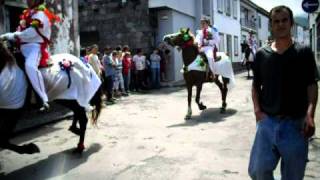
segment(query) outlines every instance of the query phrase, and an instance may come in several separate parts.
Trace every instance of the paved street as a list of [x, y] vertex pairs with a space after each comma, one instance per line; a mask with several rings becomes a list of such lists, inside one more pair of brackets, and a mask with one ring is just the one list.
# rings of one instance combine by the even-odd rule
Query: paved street
[[[4, 150], [0, 152], [0, 179], [75, 179], [79, 180], [112, 179], [134, 179], [163, 180], [167, 179], [182, 180], [191, 179], [198, 180], [240, 180], [249, 179], [247, 172], [249, 154], [255, 132], [255, 123], [250, 94], [251, 81], [246, 79], [245, 72], [236, 76], [237, 85], [230, 93], [228, 99], [228, 108], [226, 114], [219, 114], [219, 108], [221, 103], [219, 89], [213, 84], [206, 84], [203, 89], [202, 100], [208, 109], [201, 113], [193, 102], [193, 119], [189, 121], [184, 121], [184, 116], [187, 110], [187, 91], [183, 88], [167, 88], [145, 94], [136, 94], [120, 99], [117, 104], [104, 108], [100, 118], [98, 129], [89, 125], [86, 137], [86, 149], [82, 156], [74, 155], [71, 152], [79, 139], [67, 130], [71, 122], [68, 120], [48, 125], [20, 134], [13, 141], [19, 143], [35, 142], [41, 149], [41, 153], [34, 155], [20, 155]], [[316, 138], [310, 144], [310, 156], [305, 179], [320, 179], [320, 139]], [[318, 109], [317, 124], [320, 128]], [[275, 175], [279, 180], [279, 169]], [[320, 131], [317, 131], [316, 137], [320, 137]]]

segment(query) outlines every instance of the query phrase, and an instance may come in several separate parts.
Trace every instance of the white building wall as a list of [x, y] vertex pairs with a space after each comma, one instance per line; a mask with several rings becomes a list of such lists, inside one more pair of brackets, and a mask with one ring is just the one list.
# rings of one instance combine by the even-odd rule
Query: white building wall
[[[231, 15], [229, 16], [226, 15], [224, 6], [223, 7], [223, 12], [218, 12], [218, 8], [217, 0], [214, 0], [213, 19], [214, 25], [218, 28], [219, 32], [223, 34], [224, 47], [224, 51], [228, 50], [227, 49], [227, 40], [226, 36], [227, 34], [232, 36], [232, 61], [235, 62], [240, 62], [241, 60], [241, 49], [240, 45], [241, 41], [241, 35], [240, 16], [240, 2], [241, 1], [237, 0], [236, 6], [237, 10], [237, 14], [236, 19], [234, 18], [233, 11], [233, 1], [231, 1]], [[238, 37], [238, 42], [239, 43], [235, 44], [234, 36]], [[238, 49], [238, 53], [236, 56], [235, 51], [237, 45]]]
[[302, 26], [297, 25], [297, 30], [296, 34], [295, 41], [301, 44], [303, 44], [303, 43], [304, 39], [303, 41], [304, 35], [304, 31]]
[[[195, 29], [193, 28], [195, 25], [195, 18], [179, 12], [178, 11], [167, 9], [169, 10], [162, 10], [158, 11], [158, 25], [156, 39], [158, 45], [162, 40], [164, 35], [173, 33], [177, 32], [182, 28], [190, 28], [190, 29], [193, 33]], [[181, 52], [180, 52], [175, 48], [171, 48], [172, 55], [168, 67], [167, 65], [168, 78], [169, 80], [178, 81], [183, 79], [183, 77], [181, 73], [180, 72], [180, 68], [181, 70], [183, 64]]]
[[149, 8], [167, 7], [175, 10], [181, 12], [190, 16], [195, 16], [196, 12], [196, 10], [195, 5], [201, 0], [149, 0]]
[[[158, 12], [158, 25], [156, 39], [158, 45], [161, 42], [164, 35], [174, 33], [180, 30], [181, 27], [185, 28], [189, 27], [192, 32], [195, 32], [196, 23], [195, 22], [198, 11], [197, 9], [199, 0], [171, 0], [167, 1], [159, 0], [149, 0], [149, 8], [160, 8]], [[180, 70], [183, 64], [181, 52], [180, 52], [175, 48], [171, 48], [171, 60], [167, 67], [168, 76], [168, 80], [179, 81], [183, 79], [182, 73], [181, 75]], [[161, 10], [161, 8], [164, 8], [167, 10]]]
[[258, 27], [258, 40], [262, 42], [262, 47], [266, 41], [267, 41], [270, 34], [269, 29], [269, 21], [268, 17], [265, 16], [265, 15], [258, 13], [258, 17], [259, 15], [261, 19], [261, 27]]
[[[173, 11], [173, 32], [177, 32], [181, 29], [179, 28], [190, 28], [190, 29], [193, 33], [195, 32], [193, 27], [195, 26], [195, 18], [190, 16], [187, 16], [179, 12], [175, 11]], [[173, 54], [174, 54], [175, 63], [174, 61], [175, 73], [175, 80], [177, 80], [178, 81], [183, 79], [182, 73], [180, 71], [181, 68], [182, 70], [183, 64], [181, 51], [177, 51], [176, 47]]]
[[318, 67], [319, 73], [320, 71], [320, 52], [318, 48], [317, 49], [318, 45], [320, 48], [319, 42], [318, 42], [320, 38], [318, 40], [317, 34], [319, 34], [319, 32], [316, 32], [320, 29], [317, 30], [317, 26], [319, 25], [316, 21], [317, 17], [320, 17], [319, 15], [320, 13], [320, 6], [317, 11], [311, 14], [309, 14], [309, 29], [311, 30], [310, 34], [312, 41], [311, 39], [310, 46], [311, 46], [314, 53], [314, 55], [316, 59]]
[[303, 40], [304, 40], [303, 43], [304, 45], [309, 46], [310, 46], [310, 33], [308, 29], [305, 29], [303, 32], [303, 37], [304, 35]]

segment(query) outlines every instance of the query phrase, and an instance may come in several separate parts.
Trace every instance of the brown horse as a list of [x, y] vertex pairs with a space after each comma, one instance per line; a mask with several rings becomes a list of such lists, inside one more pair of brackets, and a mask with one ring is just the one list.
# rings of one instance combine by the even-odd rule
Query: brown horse
[[[196, 103], [201, 111], [207, 108], [200, 101], [200, 96], [202, 88], [203, 83], [207, 81], [208, 77], [207, 68], [206, 69], [203, 67], [208, 67], [208, 61], [205, 54], [201, 52], [199, 52], [198, 48], [194, 43], [194, 37], [191, 33], [189, 29], [182, 29], [177, 33], [171, 34], [164, 36], [164, 41], [170, 45], [174, 47], [176, 46], [182, 50], [182, 57], [184, 65], [183, 72], [183, 76], [185, 80], [187, 88], [188, 94], [188, 111], [184, 119], [190, 119], [192, 114], [191, 104], [192, 92], [192, 87], [196, 86], [197, 90], [196, 95]], [[228, 90], [227, 85], [229, 82], [229, 78], [225, 77], [222, 77], [222, 83], [219, 79], [219, 75], [216, 75], [213, 80], [220, 90], [222, 95], [222, 106], [219, 112], [224, 113], [227, 105], [226, 100]], [[200, 65], [197, 67], [194, 65], [196, 64]]]
[[[1, 103], [0, 112], [1, 116], [0, 121], [0, 148], [14, 151], [20, 154], [31, 154], [40, 152], [38, 146], [32, 143], [19, 146], [11, 143], [10, 139], [13, 133], [15, 127], [24, 110], [24, 105], [27, 94], [27, 90], [28, 84], [27, 79], [22, 70], [17, 64], [23, 64], [23, 57], [21, 53], [16, 53], [12, 54], [4, 45], [1, 41], [0, 44], [0, 95]], [[55, 99], [56, 102], [72, 110], [74, 114], [73, 125], [79, 122], [80, 128], [73, 126], [72, 132], [79, 135], [79, 140], [78, 145], [74, 152], [81, 153], [84, 149], [84, 141], [86, 128], [88, 120], [85, 108], [78, 103], [77, 99]], [[95, 124], [101, 111], [101, 92], [99, 88], [91, 98], [90, 104], [95, 107], [92, 113], [92, 120]], [[66, 82], [57, 82], [64, 87], [57, 93], [62, 93], [68, 90], [65, 86]], [[67, 76], [65, 72], [56, 75], [58, 76]], [[6, 80], [8, 76], [11, 80]], [[73, 74], [73, 78], [77, 75]], [[69, 78], [65, 77], [66, 81]], [[8, 93], [8, 96], [3, 95]]]

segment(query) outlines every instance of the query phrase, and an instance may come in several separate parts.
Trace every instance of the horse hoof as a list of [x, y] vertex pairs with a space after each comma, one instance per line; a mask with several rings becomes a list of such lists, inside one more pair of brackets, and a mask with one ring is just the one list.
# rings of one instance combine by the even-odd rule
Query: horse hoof
[[184, 119], [186, 120], [190, 120], [191, 119], [191, 115], [186, 115]]
[[23, 154], [30, 154], [39, 153], [40, 151], [39, 147], [33, 143], [31, 143], [29, 144], [23, 145], [18, 153]]
[[83, 144], [78, 144], [78, 147], [77, 145], [76, 149], [73, 150], [73, 153], [76, 154], [82, 154], [82, 153], [85, 148]]
[[68, 130], [73, 133], [77, 135], [80, 135], [80, 131], [81, 132], [79, 128], [72, 126], [70, 126]]
[[204, 105], [202, 103], [199, 107], [200, 110], [204, 110], [208, 108]]
[[220, 107], [220, 113], [223, 114], [226, 112], [226, 109], [222, 107], [221, 109]]
[[220, 107], [226, 109], [227, 105], [227, 103], [225, 101], [223, 104], [222, 102], [222, 107]]

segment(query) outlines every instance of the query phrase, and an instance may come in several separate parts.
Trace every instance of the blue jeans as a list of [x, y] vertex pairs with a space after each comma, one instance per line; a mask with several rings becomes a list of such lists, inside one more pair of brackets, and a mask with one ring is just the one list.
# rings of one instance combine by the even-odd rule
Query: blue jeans
[[257, 127], [256, 135], [251, 152], [249, 166], [249, 175], [254, 180], [274, 180], [273, 173], [281, 157], [281, 180], [302, 180], [304, 176], [308, 155], [308, 141], [303, 135], [301, 131], [303, 127], [303, 119], [280, 119], [268, 116], [258, 122]]
[[151, 68], [152, 78], [152, 87], [155, 88], [160, 88], [160, 68]]

